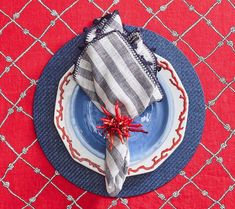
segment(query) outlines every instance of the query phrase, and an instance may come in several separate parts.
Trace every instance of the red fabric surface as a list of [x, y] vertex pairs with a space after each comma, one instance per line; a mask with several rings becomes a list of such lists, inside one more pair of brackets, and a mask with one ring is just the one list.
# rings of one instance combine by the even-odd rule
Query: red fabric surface
[[[178, 208], [182, 209], [203, 208], [222, 208], [233, 209], [235, 201], [235, 141], [234, 137], [235, 119], [235, 61], [234, 57], [235, 51], [234, 45], [235, 37], [235, 0], [210, 0], [206, 1], [186, 0], [161, 0], [157, 1], [149, 0], [119, 0], [114, 1], [90, 0], [64, 0], [60, 1], [44, 0], [21, 0], [17, 1], [7, 0], [1, 0], [0, 7], [0, 137], [0, 208], [14, 209], [19, 208], [46, 208], [51, 209], [70, 208], [99, 209], [112, 208], [165, 208]], [[82, 31], [83, 27], [88, 26], [94, 18], [102, 15], [104, 11], [118, 9], [125, 24], [141, 26], [156, 32], [176, 44], [185, 54], [193, 64], [202, 84], [206, 100], [206, 121], [202, 141], [191, 161], [178, 176], [161, 188], [147, 194], [135, 197], [118, 199], [101, 197], [78, 188], [59, 175], [47, 160], [37, 141], [34, 130], [32, 113], [33, 98], [36, 87], [36, 83], [45, 65], [57, 50], [66, 42]]]

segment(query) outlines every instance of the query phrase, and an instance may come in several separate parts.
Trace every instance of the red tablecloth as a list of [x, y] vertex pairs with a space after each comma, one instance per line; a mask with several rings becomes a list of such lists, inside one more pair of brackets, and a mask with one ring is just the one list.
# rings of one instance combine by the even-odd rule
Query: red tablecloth
[[[0, 140], [0, 208], [8, 209], [25, 208], [46, 208], [50, 209], [71, 208], [97, 209], [112, 208], [177, 208], [184, 209], [224, 208], [231, 209], [235, 208], [235, 97], [235, 45], [235, 0], [209, 0], [205, 1], [187, 0], [116, 0], [112, 1], [92, 0], [63, 0], [59, 1], [45, 0], [1, 0], [0, 5]], [[191, 161], [177, 177], [164, 186], [148, 194], [130, 198], [107, 198], [95, 195], [78, 188], [59, 175], [47, 160], [38, 143], [34, 130], [32, 112], [33, 98], [36, 87], [36, 83], [45, 65], [57, 50], [66, 42], [82, 31], [83, 27], [88, 26], [94, 18], [118, 8], [125, 24], [141, 26], [156, 32], [171, 41], [181, 49], [193, 64], [202, 84], [206, 100], [206, 121], [202, 141]]]

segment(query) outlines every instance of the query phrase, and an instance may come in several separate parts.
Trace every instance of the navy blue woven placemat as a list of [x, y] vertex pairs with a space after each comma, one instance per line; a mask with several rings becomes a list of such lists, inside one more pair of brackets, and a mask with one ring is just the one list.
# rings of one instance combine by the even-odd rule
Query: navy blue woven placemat
[[[54, 108], [58, 85], [61, 78], [65, 73], [76, 61], [80, 53], [79, 47], [84, 41], [84, 36], [83, 34], [70, 41], [56, 53], [46, 66], [39, 80], [34, 100], [34, 120], [37, 137], [40, 144], [47, 158], [59, 173], [72, 183], [85, 190], [101, 195], [109, 196], [106, 192], [104, 180], [103, 176], [77, 163], [71, 158], [58, 134], [53, 122], [54, 112]], [[125, 182], [119, 197], [126, 197], [138, 195], [151, 191], [165, 184], [177, 175], [185, 166], [189, 161], [194, 153], [200, 141], [201, 136], [204, 124], [205, 109], [203, 92], [198, 78], [192, 66], [184, 55], [170, 42], [158, 35], [150, 31], [144, 29], [142, 31], [145, 43], [151, 48], [156, 48], [156, 53], [165, 58], [173, 65], [187, 92], [189, 99], [189, 110], [188, 121], [185, 136], [183, 141], [174, 153], [158, 168], [154, 171], [149, 173], [136, 176], [128, 177]], [[127, 25], [126, 29], [130, 31], [135, 28]]]

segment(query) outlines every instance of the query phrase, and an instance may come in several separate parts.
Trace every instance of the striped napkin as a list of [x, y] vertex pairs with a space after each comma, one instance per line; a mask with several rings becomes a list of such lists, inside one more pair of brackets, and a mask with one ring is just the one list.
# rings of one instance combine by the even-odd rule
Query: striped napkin
[[[162, 92], [157, 80], [156, 75], [159, 68], [156, 64], [156, 58], [153, 53], [143, 42], [141, 32], [138, 30], [129, 33], [124, 30], [120, 17], [117, 11], [111, 13], [95, 21], [94, 25], [87, 31], [84, 49], [78, 59], [74, 74], [75, 80], [90, 98], [93, 103], [101, 110], [101, 106], [105, 107], [111, 114], [115, 115], [115, 104], [117, 100], [121, 104], [120, 109], [122, 115], [127, 115], [132, 118], [134, 118], [139, 115], [152, 103], [156, 101], [160, 101], [163, 97]], [[108, 149], [109, 145], [107, 140], [106, 157], [106, 177], [105, 179], [107, 191], [110, 196], [116, 196], [120, 191], [126, 178], [130, 159], [127, 140], [122, 144], [119, 139], [114, 140], [114, 144], [112, 150]]]

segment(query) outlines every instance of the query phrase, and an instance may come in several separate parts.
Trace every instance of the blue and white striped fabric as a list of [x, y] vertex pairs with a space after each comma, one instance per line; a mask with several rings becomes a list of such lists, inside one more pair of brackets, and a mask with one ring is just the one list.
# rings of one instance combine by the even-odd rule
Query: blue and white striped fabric
[[[134, 118], [139, 115], [152, 103], [156, 101], [160, 101], [163, 97], [160, 87], [156, 78], [157, 69], [155, 56], [147, 47], [143, 42], [140, 31], [135, 31], [128, 35], [123, 28], [120, 17], [116, 11], [100, 19], [88, 32], [86, 38], [86, 45], [78, 60], [74, 74], [75, 80], [90, 98], [99, 110], [101, 105], [114, 115], [115, 114], [114, 107], [117, 100], [120, 103], [121, 113]], [[110, 151], [107, 143], [106, 158], [106, 186], [108, 193], [112, 196], [116, 196], [121, 189], [126, 177], [129, 163], [129, 151], [127, 141], [124, 145], [117, 139], [114, 144], [113, 149]]]

